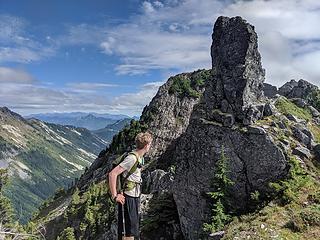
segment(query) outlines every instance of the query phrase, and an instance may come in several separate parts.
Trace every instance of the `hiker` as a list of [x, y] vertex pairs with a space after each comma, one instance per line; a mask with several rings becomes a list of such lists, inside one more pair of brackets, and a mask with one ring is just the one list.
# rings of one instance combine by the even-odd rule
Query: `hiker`
[[[136, 149], [131, 152], [114, 168], [109, 172], [109, 186], [113, 200], [118, 203], [118, 239], [133, 240], [136, 238], [139, 239], [139, 218], [141, 187], [142, 180], [141, 177], [141, 169], [144, 162], [143, 155], [149, 151], [152, 141], [152, 135], [147, 132], [137, 134], [135, 139]], [[124, 180], [124, 186], [121, 192], [117, 192], [117, 178], [121, 173]]]

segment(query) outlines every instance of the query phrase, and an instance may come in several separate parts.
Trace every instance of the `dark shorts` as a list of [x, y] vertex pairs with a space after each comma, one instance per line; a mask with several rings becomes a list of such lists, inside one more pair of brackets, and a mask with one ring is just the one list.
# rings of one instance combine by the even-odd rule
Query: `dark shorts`
[[[124, 193], [125, 199], [124, 210], [125, 220], [125, 224], [126, 236], [133, 236], [137, 238], [138, 240], [139, 236], [139, 215], [140, 201], [140, 197], [132, 197], [125, 194]], [[123, 230], [122, 204], [118, 203], [118, 239], [121, 239]]]

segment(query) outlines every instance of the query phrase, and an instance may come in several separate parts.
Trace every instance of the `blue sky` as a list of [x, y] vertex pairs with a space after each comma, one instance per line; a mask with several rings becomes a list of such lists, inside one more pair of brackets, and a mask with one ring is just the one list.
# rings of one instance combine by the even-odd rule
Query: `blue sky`
[[297, 79], [303, 78], [319, 85], [320, 77], [320, 29], [316, 26], [320, 19], [320, 2], [313, 0], [296, 1], [286, 0], [221, 1], [217, 0], [174, 0], [152, 1], [125, 0], [121, 1], [85, 0], [52, 1], [36, 0], [21, 1], [13, 0], [0, 0], [0, 100], [2, 104], [23, 115], [34, 113], [49, 112], [91, 111], [105, 113], [121, 113], [131, 115], [140, 115], [144, 106], [148, 104], [159, 88], [170, 76], [182, 72], [196, 70], [200, 68], [210, 68], [211, 64], [210, 54], [211, 36], [214, 22], [219, 15], [242, 16], [255, 26], [259, 37], [259, 48], [262, 55], [263, 65], [266, 69], [266, 82], [279, 86], [292, 78]]

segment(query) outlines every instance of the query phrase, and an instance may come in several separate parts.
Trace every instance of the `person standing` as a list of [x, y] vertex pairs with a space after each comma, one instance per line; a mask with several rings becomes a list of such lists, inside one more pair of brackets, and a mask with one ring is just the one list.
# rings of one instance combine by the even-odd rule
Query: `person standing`
[[[144, 154], [148, 152], [151, 146], [152, 140], [152, 135], [148, 132], [140, 132], [135, 138], [136, 149], [131, 152], [114, 168], [109, 173], [109, 186], [112, 198], [118, 204], [118, 239], [129, 240], [139, 239], [139, 215], [140, 205], [141, 185], [142, 181], [141, 174], [142, 167], [144, 163]], [[124, 180], [124, 188], [121, 192], [117, 192], [117, 178], [121, 173]]]

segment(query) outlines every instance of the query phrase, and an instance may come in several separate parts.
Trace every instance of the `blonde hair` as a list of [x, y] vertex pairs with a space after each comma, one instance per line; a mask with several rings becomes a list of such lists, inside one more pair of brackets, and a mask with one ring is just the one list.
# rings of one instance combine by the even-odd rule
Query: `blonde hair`
[[137, 149], [141, 149], [143, 148], [152, 141], [152, 137], [151, 133], [147, 132], [142, 132], [138, 134], [137, 135], [135, 138], [135, 142]]

